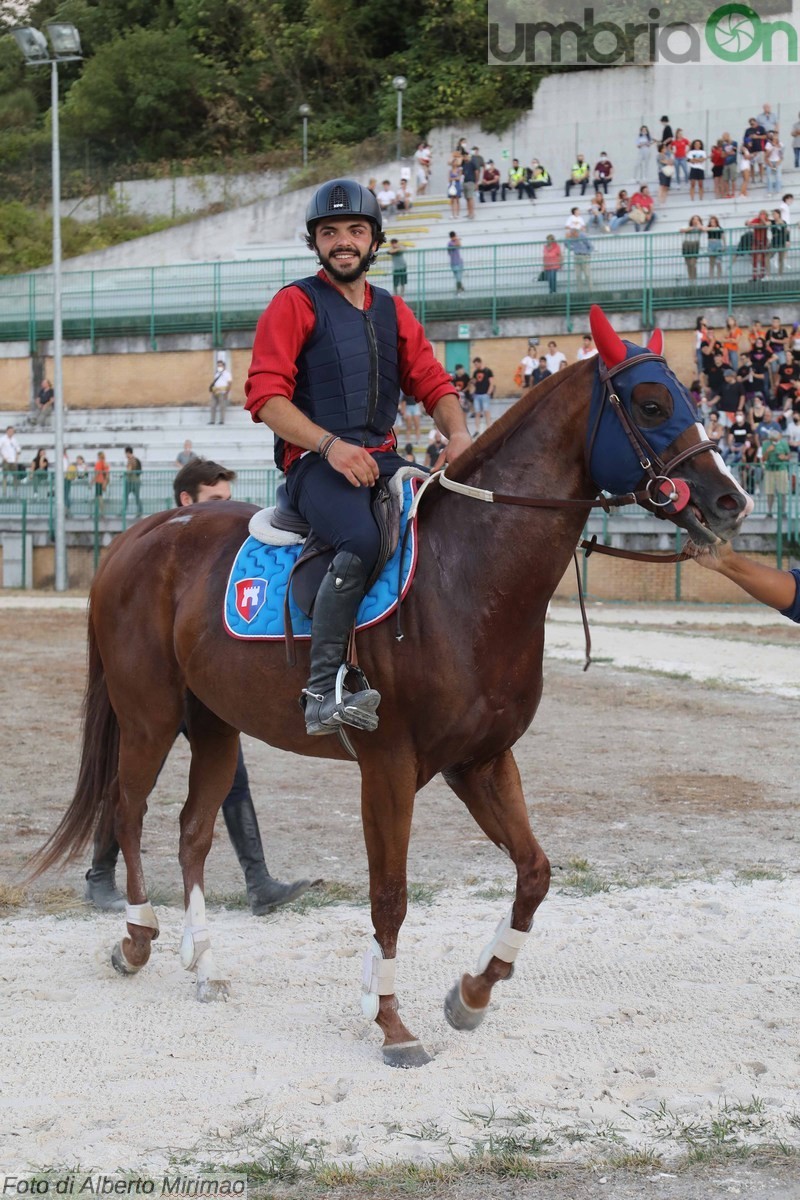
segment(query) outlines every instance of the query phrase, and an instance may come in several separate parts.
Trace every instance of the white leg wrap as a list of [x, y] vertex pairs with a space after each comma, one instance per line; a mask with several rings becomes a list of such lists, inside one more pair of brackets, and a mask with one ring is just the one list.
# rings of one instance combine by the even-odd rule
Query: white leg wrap
[[159, 925], [153, 907], [148, 901], [142, 904], [133, 905], [129, 903], [126, 904], [126, 922], [132, 925], [154, 929], [154, 939], [158, 936], [159, 930]]
[[496, 957], [505, 962], [511, 964], [515, 962], [518, 952], [524, 945], [530, 933], [530, 929], [526, 931], [521, 931], [510, 927], [513, 913], [513, 906], [498, 925], [492, 939], [482, 951], [479, 958], [475, 974], [482, 974], [492, 958]]
[[379, 998], [383, 995], [394, 995], [395, 989], [396, 959], [388, 960], [384, 958], [383, 951], [377, 940], [373, 937], [364, 955], [362, 973], [361, 1006], [363, 1015], [368, 1019], [375, 1020], [379, 1010]]
[[[198, 969], [198, 978], [212, 978], [208, 971], [214, 967], [209, 933], [207, 928], [204, 896], [199, 886], [195, 885], [192, 890], [185, 916], [185, 928], [180, 947], [180, 957], [182, 966], [188, 971]], [[203, 957], [202, 971], [200, 961]]]

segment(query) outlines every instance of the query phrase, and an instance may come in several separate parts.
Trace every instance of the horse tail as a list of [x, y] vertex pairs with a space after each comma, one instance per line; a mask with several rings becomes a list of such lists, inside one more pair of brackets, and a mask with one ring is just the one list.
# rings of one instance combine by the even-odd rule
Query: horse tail
[[35, 854], [30, 862], [26, 882], [30, 883], [60, 861], [72, 862], [84, 852], [96, 828], [110, 835], [113, 816], [113, 785], [118, 775], [119, 745], [119, 725], [110, 701], [105, 674], [90, 610], [88, 628], [88, 675], [83, 705], [83, 725], [81, 759], [75, 792], [70, 805], [53, 834]]

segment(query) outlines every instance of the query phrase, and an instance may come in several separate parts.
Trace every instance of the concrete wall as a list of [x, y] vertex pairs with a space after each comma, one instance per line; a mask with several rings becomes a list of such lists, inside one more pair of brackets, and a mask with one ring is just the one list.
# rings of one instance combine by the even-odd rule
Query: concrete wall
[[[643, 563], [594, 555], [589, 558], [586, 594], [589, 599], [601, 601], [622, 601], [634, 603], [660, 603], [677, 601], [722, 604], [740, 604], [747, 599], [739, 588], [719, 574], [711, 572], [692, 562], [680, 563], [680, 597], [676, 591], [676, 565]], [[562, 600], [577, 599], [577, 591], [574, 564], [570, 565], [555, 592], [555, 597]], [[769, 566], [775, 567], [775, 556], [748, 552], [748, 556]], [[783, 566], [788, 567], [790, 563], [786, 559]], [[780, 620], [776, 613], [776, 622]]]
[[122, 181], [116, 182], [108, 194], [63, 199], [61, 212], [80, 221], [92, 221], [105, 214], [123, 210], [131, 214], [149, 217], [165, 216], [173, 218], [182, 214], [196, 212], [218, 203], [229, 209], [276, 197], [290, 180], [292, 172], [286, 170], [234, 175], [216, 174]]

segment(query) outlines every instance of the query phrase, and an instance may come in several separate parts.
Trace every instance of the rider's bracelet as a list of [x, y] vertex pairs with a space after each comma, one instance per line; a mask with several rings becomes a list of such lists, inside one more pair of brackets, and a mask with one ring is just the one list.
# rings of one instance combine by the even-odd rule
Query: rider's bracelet
[[328, 461], [330, 452], [334, 444], [341, 439], [339, 435], [331, 435], [322, 450], [321, 455], [324, 461]]
[[325, 433], [319, 441], [317, 449], [317, 453], [321, 456], [323, 455], [323, 448], [326, 443], [333, 435]]

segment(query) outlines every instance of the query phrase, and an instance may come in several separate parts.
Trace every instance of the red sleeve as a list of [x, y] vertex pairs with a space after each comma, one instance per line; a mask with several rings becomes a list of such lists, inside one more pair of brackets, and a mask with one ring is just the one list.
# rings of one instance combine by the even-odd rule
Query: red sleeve
[[401, 297], [394, 296], [398, 328], [398, 362], [401, 388], [406, 395], [413, 396], [423, 404], [427, 413], [431, 415], [439, 400], [446, 394], [455, 394], [455, 388], [451, 378], [436, 358], [422, 326]]
[[311, 298], [298, 287], [289, 286], [276, 294], [260, 318], [257, 326], [250, 367], [244, 389], [246, 397], [245, 407], [251, 414], [254, 421], [259, 421], [258, 413], [271, 396], [281, 395], [291, 400], [294, 394], [297, 372], [297, 359], [315, 324], [315, 315]]

